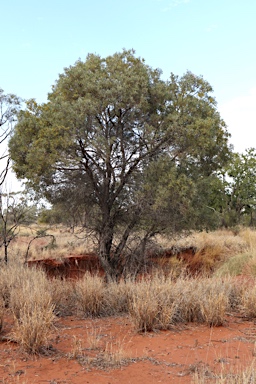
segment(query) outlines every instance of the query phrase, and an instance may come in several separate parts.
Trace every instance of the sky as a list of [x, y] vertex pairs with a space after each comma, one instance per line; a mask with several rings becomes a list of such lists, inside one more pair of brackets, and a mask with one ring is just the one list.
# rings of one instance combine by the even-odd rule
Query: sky
[[227, 124], [235, 151], [244, 152], [246, 148], [256, 147], [256, 72], [256, 0], [250, 0], [31, 0], [0, 0], [1, 18], [0, 87], [7, 93], [13, 93], [25, 99], [35, 98], [39, 103], [46, 102], [48, 94], [64, 68], [74, 64], [78, 59], [85, 60], [88, 53], [96, 53], [103, 57], [119, 52], [124, 48], [135, 49], [137, 56], [143, 57], [150, 67], [163, 69], [163, 79], [167, 80], [171, 73], [182, 76], [188, 69], [197, 75], [201, 75], [212, 85], [220, 114]]

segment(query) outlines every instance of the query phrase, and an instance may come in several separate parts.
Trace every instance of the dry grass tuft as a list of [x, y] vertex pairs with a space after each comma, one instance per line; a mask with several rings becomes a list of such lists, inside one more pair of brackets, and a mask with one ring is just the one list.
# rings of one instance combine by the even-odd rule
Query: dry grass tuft
[[225, 280], [214, 278], [199, 278], [195, 279], [184, 277], [177, 280], [161, 279], [154, 277], [151, 281], [146, 280], [136, 284], [132, 293], [129, 304], [129, 313], [135, 328], [139, 332], [143, 332], [152, 331], [156, 329], [168, 329], [177, 323], [192, 322], [206, 323], [210, 326], [218, 326], [224, 324], [227, 312], [235, 302], [238, 302], [238, 298], [239, 292], [233, 289], [232, 283], [229, 278]]
[[84, 316], [89, 317], [101, 316], [106, 315], [107, 311], [106, 285], [104, 282], [102, 277], [96, 275], [92, 276], [88, 271], [82, 279], [77, 281], [74, 287], [74, 292], [76, 303], [78, 310], [82, 312]]
[[203, 322], [210, 326], [220, 326], [225, 323], [226, 315], [227, 311], [229, 307], [229, 292], [227, 288], [226, 290], [227, 284], [226, 287], [220, 279], [214, 279], [208, 283], [204, 288], [199, 298], [199, 304]]
[[52, 302], [54, 306], [54, 313], [58, 316], [66, 316], [71, 315], [76, 313], [75, 296], [74, 289], [75, 283], [69, 280], [63, 280], [56, 278], [51, 280], [51, 284], [49, 286], [49, 290], [51, 294]]
[[[218, 374], [209, 373], [208, 371], [204, 372], [203, 370], [197, 370], [193, 376], [192, 383], [195, 384], [205, 384], [210, 382], [214, 382], [216, 384], [251, 384], [256, 383], [256, 377], [255, 362], [251, 366], [236, 372], [231, 371]], [[209, 382], [209, 378], [212, 379]]]
[[118, 340], [115, 344], [107, 342], [104, 349], [102, 354], [100, 355], [102, 365], [109, 368], [116, 368], [126, 364], [127, 360], [127, 354], [125, 351], [124, 345], [123, 341]]
[[[92, 336], [94, 338], [89, 340], [89, 348], [85, 348], [81, 339], [79, 339], [74, 336], [72, 342], [71, 349], [71, 353], [67, 356], [71, 359], [76, 359], [82, 365], [89, 369], [93, 368], [106, 370], [120, 368], [121, 366], [129, 364], [129, 362], [137, 360], [135, 358], [131, 358], [126, 351], [124, 340], [120, 340], [108, 342], [105, 342], [101, 348], [100, 345], [100, 338], [101, 340], [100, 330], [95, 330]], [[88, 354], [88, 350], [90, 351]]]
[[105, 306], [107, 303], [107, 312], [111, 315], [116, 315], [129, 312], [128, 311], [129, 301], [131, 296], [134, 289], [135, 283], [133, 280], [125, 280], [127, 281], [122, 281], [117, 284], [117, 283], [113, 282], [109, 283], [106, 287], [105, 295], [106, 297]]
[[5, 309], [4, 302], [2, 298], [0, 298], [0, 334], [3, 328], [4, 315]]
[[29, 353], [34, 354], [42, 352], [42, 347], [48, 346], [49, 339], [52, 333], [53, 323], [55, 319], [53, 312], [54, 307], [49, 304], [48, 308], [44, 307], [42, 311], [41, 303], [35, 303], [33, 306], [33, 310], [32, 312], [29, 304], [25, 303], [19, 314], [19, 319], [16, 318], [14, 328], [12, 332], [12, 338], [21, 345], [22, 349]]
[[88, 344], [88, 348], [91, 350], [98, 350], [100, 346], [101, 338], [101, 328], [98, 329], [94, 327], [91, 328], [93, 329], [87, 330], [87, 337], [86, 339]]
[[129, 312], [136, 331], [141, 332], [145, 332], [152, 331], [156, 329], [168, 329], [173, 325], [177, 307], [177, 303], [173, 294], [173, 281], [170, 279], [165, 279], [164, 276], [155, 275], [152, 279], [145, 279], [135, 285], [133, 290], [132, 290], [129, 302]]
[[244, 316], [248, 318], [249, 319], [255, 319], [256, 317], [256, 283], [253, 285], [250, 284], [249, 290], [247, 285], [247, 289], [244, 289], [240, 299], [241, 303], [240, 304], [240, 310]]
[[220, 277], [231, 276], [237, 276], [243, 273], [247, 268], [246, 266], [250, 263], [253, 257], [253, 255], [250, 251], [245, 253], [240, 253], [228, 258], [220, 267], [216, 270], [215, 275]]
[[41, 348], [47, 345], [53, 326], [55, 318], [54, 311], [54, 307], [49, 289], [49, 282], [43, 272], [38, 270], [30, 270], [24, 267], [19, 270], [20, 274], [10, 287], [10, 298], [9, 305], [14, 317], [15, 322], [14, 327], [11, 333], [11, 337], [27, 352], [33, 354], [40, 353]]
[[83, 364], [86, 364], [89, 368], [104, 369], [104, 370], [120, 368], [128, 364], [139, 359], [137, 359], [129, 356], [125, 349], [124, 340], [119, 340], [115, 342], [107, 342], [103, 348], [97, 355], [93, 357], [89, 356], [86, 356], [83, 361], [79, 361]]
[[80, 339], [75, 336], [74, 335], [72, 340], [71, 347], [71, 351], [68, 355], [68, 358], [71, 359], [76, 359], [80, 360], [80, 359], [84, 358], [85, 355], [84, 350], [83, 344], [81, 339]]

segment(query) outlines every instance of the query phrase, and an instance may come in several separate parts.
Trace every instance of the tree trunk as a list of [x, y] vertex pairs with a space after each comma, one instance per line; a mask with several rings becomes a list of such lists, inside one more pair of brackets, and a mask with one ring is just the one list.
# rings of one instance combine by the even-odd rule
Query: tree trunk
[[113, 264], [113, 260], [111, 260], [111, 253], [113, 241], [113, 229], [111, 225], [106, 224], [103, 229], [99, 235], [99, 256], [100, 262], [105, 272], [107, 281], [117, 281], [119, 277], [118, 272]]
[[6, 243], [4, 243], [4, 247], [5, 255], [4, 260], [7, 265], [8, 259], [8, 244]]

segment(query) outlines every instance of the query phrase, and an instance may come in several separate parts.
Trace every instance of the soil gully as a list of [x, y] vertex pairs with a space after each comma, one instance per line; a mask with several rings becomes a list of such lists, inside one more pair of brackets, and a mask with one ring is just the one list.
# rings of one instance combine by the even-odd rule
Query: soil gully
[[[88, 383], [109, 384], [115, 384], [119, 383], [128, 384], [145, 383], [150, 384], [171, 382], [176, 383], [192, 383], [194, 373], [199, 370], [208, 380], [215, 377], [221, 372], [231, 372], [235, 373], [252, 364], [255, 358], [255, 349], [256, 327], [253, 322], [244, 322], [239, 317], [229, 316], [225, 327], [210, 328], [203, 325], [188, 324], [182, 327], [171, 330], [145, 334], [135, 334], [128, 316], [96, 319], [81, 319], [74, 317], [60, 318], [56, 325], [58, 330], [53, 334], [50, 347], [44, 351], [41, 356], [31, 356], [24, 354], [16, 344], [2, 340], [0, 344], [0, 383], [22, 383], [31, 384], [35, 383], [82, 384]], [[5, 321], [5, 328], [8, 332], [8, 322]]]
[[[88, 253], [87, 254], [75, 255], [70, 255], [60, 259], [47, 259], [31, 260], [27, 261], [28, 267], [40, 267], [46, 272], [47, 276], [51, 278], [55, 277], [73, 279], [81, 278], [87, 271], [93, 274], [105, 275], [96, 253]], [[193, 247], [184, 248], [177, 250], [174, 246], [173, 248], [167, 249], [160, 252], [151, 253], [147, 254], [148, 266], [163, 266], [170, 258], [175, 257], [179, 260], [183, 261], [189, 268], [190, 263], [196, 253], [196, 249]]]
[[80, 255], [70, 255], [60, 260], [56, 259], [51, 259], [29, 260], [27, 263], [28, 267], [40, 267], [46, 272], [47, 276], [51, 278], [56, 277], [63, 279], [74, 279], [81, 278], [87, 271], [93, 274], [98, 274], [103, 275], [103, 272], [96, 254], [92, 253]]

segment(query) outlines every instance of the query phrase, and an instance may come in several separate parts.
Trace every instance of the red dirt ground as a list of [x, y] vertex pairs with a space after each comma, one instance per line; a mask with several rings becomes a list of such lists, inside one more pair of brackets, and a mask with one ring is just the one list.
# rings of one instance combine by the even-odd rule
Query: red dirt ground
[[[51, 341], [51, 346], [39, 356], [30, 356], [21, 351], [17, 344], [1, 340], [0, 345], [0, 383], [14, 383], [35, 384], [39, 383], [58, 384], [130, 384], [145, 383], [149, 384], [162, 383], [193, 383], [193, 373], [198, 370], [203, 372], [208, 379], [216, 373], [225, 371], [234, 373], [251, 364], [255, 358], [255, 349], [256, 327], [255, 322], [246, 322], [238, 316], [229, 315], [225, 327], [210, 328], [203, 325], [188, 324], [171, 330], [144, 334], [138, 334], [134, 332], [129, 317], [116, 317], [96, 319], [81, 319], [73, 317], [60, 318], [56, 324], [56, 328]], [[123, 357], [126, 357], [126, 364], [113, 368], [107, 366], [102, 357], [103, 350], [112, 347], [114, 351], [120, 344], [123, 349]], [[98, 336], [98, 349], [93, 349], [88, 337], [93, 334]], [[11, 320], [7, 318], [4, 323], [2, 335], [8, 335]]]

